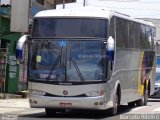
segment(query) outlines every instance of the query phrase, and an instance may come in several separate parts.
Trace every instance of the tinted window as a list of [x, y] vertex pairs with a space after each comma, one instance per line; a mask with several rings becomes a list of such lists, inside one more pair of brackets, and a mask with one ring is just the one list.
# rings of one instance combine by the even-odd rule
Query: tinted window
[[132, 48], [139, 48], [140, 46], [140, 29], [139, 24], [134, 22], [130, 22], [129, 25], [129, 47]]
[[32, 35], [34, 37], [107, 37], [107, 20], [102, 19], [98, 19], [82, 18], [81, 19], [77, 18], [36, 18], [38, 19], [34, 19]]
[[123, 48], [128, 47], [128, 21], [124, 19], [120, 18], [117, 18], [116, 21], [116, 37], [117, 47], [119, 47]]
[[152, 37], [151, 35], [152, 39], [151, 37], [152, 41], [152, 49], [155, 49], [155, 45], [156, 46], [154, 41], [155, 41], [156, 36], [156, 32], [155, 28], [151, 28], [152, 32]]
[[147, 42], [146, 40], [147, 43], [146, 44], [148, 49], [151, 49], [152, 43], [151, 37], [152, 33], [150, 27], [148, 26], [146, 26], [146, 38]]
[[153, 37], [152, 32], [152, 31], [151, 27], [143, 25], [141, 25], [140, 38], [140, 47], [143, 49], [153, 49], [153, 47], [152, 47], [154, 43], [153, 44], [154, 40], [152, 39], [155, 39], [151, 37]]
[[129, 48], [133, 48], [135, 45], [135, 35], [136, 37], [135, 28], [135, 23], [134, 22], [130, 22], [129, 25]]
[[140, 48], [143, 48], [141, 49], [146, 48], [145, 45], [146, 37], [145, 30], [145, 26], [143, 25], [141, 25], [140, 34]]
[[109, 36], [112, 36], [115, 40], [115, 25], [114, 22], [115, 24], [114, 19], [115, 21], [114, 17], [112, 17], [110, 22], [109, 29]]

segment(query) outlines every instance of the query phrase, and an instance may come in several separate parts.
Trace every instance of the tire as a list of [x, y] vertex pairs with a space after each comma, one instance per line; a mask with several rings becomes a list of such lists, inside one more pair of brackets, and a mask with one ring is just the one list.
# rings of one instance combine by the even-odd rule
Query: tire
[[46, 115], [48, 116], [52, 116], [56, 115], [56, 111], [57, 113], [56, 109], [49, 108], [45, 108]]
[[135, 107], [135, 103], [136, 105], [135, 101], [133, 102], [129, 102], [128, 105], [130, 107]]
[[110, 114], [113, 116], [117, 115], [118, 113], [120, 102], [119, 104], [120, 99], [119, 101], [119, 96], [116, 94], [114, 97], [113, 102], [113, 106], [110, 111]]
[[145, 87], [144, 92], [144, 93], [141, 99], [136, 102], [136, 105], [139, 106], [146, 106], [148, 101], [148, 92], [149, 92]]

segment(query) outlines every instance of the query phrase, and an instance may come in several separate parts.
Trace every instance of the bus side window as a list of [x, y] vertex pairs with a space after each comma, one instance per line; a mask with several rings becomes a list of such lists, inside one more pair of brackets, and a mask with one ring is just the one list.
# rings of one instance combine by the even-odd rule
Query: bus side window
[[140, 48], [140, 28], [138, 24], [138, 23], [133, 22], [129, 22], [129, 41], [128, 42], [129, 48]]
[[144, 25], [141, 25], [140, 34], [140, 48], [143, 49], [144, 47], [144, 45], [145, 41], [144, 43], [145, 35], [145, 29]]
[[141, 30], [140, 34], [141, 32], [140, 37], [140, 47], [143, 49], [150, 49], [151, 44], [150, 46], [150, 40], [149, 39], [151, 34], [150, 31], [149, 27], [144, 25], [141, 25]]
[[110, 21], [109, 30], [109, 36], [112, 36], [113, 39], [115, 39], [115, 17], [112, 17]]
[[140, 27], [139, 23], [135, 23], [135, 30], [134, 28], [135, 32], [136, 35], [135, 36], [135, 46], [133, 47], [138, 48], [140, 48]]
[[120, 18], [117, 17], [116, 20], [116, 41], [117, 47], [122, 48], [128, 48], [128, 21], [124, 19]]
[[155, 28], [152, 28], [152, 39], [151, 37], [152, 41], [152, 50], [154, 50], [156, 46], [155, 40], [156, 36], [156, 32]]
[[146, 48], [150, 49], [150, 51], [152, 47], [151, 34], [152, 36], [151, 30], [149, 26], [146, 26]]

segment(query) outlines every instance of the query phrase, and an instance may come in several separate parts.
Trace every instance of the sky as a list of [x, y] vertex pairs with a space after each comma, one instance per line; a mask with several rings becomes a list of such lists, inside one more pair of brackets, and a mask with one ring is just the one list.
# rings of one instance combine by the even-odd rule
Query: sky
[[10, 4], [10, 0], [0, 0], [0, 3], [3, 4]]
[[[76, 5], [74, 3], [74, 6], [83, 6], [83, 2], [86, 1], [86, 6], [104, 7], [106, 7], [112, 10], [116, 10], [115, 11], [123, 13], [131, 16], [135, 18], [151, 18], [160, 19], [160, 0], [77, 0]], [[65, 5], [66, 9], [68, 5]], [[62, 6], [57, 6], [60, 7], [62, 8]]]

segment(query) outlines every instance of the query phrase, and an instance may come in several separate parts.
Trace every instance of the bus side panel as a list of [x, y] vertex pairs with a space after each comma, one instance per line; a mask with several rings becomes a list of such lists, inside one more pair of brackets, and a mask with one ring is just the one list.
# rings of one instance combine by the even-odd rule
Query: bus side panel
[[138, 94], [139, 74], [141, 58], [141, 53], [143, 52], [139, 50], [127, 49], [117, 49], [115, 61], [115, 66], [114, 71], [116, 79], [120, 81], [121, 87], [121, 102], [122, 104], [125, 103], [137, 100], [138, 99], [140, 99], [140, 95]]
[[[147, 51], [136, 50], [132, 49], [133, 50], [125, 49], [117, 49], [115, 60], [115, 66], [114, 70], [115, 78], [120, 81], [122, 91], [121, 94], [121, 102], [122, 104], [126, 103], [140, 99], [143, 94], [144, 90], [144, 84], [145, 80], [148, 81], [150, 81], [150, 94], [152, 94], [154, 90], [154, 81], [155, 63], [155, 52]], [[147, 82], [146, 84], [148, 84]]]

